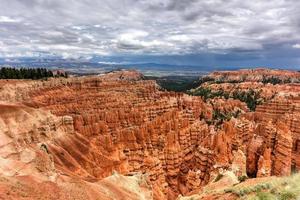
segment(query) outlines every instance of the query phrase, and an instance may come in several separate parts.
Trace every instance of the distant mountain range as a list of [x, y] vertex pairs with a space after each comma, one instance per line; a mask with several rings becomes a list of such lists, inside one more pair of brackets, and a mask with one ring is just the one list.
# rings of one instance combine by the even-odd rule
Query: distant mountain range
[[[99, 61], [99, 59], [91, 59], [89, 60], [84, 58], [74, 59], [65, 59], [58, 57], [26, 57], [22, 58], [0, 58], [0, 66], [10, 66], [19, 68], [22, 67], [41, 67], [51, 69], [63, 69], [66, 71], [73, 73], [85, 74], [102, 73], [113, 70], [118, 69], [136, 69], [140, 71], [145, 75], [154, 76], [199, 76], [211, 72], [215, 70], [234, 70], [241, 69], [241, 67], [225, 67], [203, 66], [178, 65], [161, 63], [137, 63], [119, 62], [115, 62]], [[250, 66], [245, 68], [251, 68]]]
[[101, 73], [113, 70], [122, 68], [127, 69], [136, 69], [140, 71], [146, 75], [160, 76], [177, 75], [199, 76], [199, 75], [208, 73], [212, 67], [204, 66], [195, 66], [177, 65], [154, 63], [125, 63], [103, 62], [99, 62], [84, 60], [71, 59], [51, 58], [19, 58], [17, 59], [0, 59], [0, 66], [25, 67], [40, 67], [54, 69], [63, 69], [70, 72], [87, 74], [94, 73]]

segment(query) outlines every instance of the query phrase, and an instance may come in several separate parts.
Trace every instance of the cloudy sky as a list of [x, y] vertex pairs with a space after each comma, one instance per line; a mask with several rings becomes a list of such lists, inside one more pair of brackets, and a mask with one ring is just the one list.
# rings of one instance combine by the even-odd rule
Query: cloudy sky
[[0, 57], [5, 58], [43, 56], [58, 56], [64, 58], [96, 58], [105, 62], [154, 62], [192, 65], [231, 66], [259, 66], [284, 67], [300, 69], [300, 0], [253, 0], [249, 1], [241, 0], [0, 0]]

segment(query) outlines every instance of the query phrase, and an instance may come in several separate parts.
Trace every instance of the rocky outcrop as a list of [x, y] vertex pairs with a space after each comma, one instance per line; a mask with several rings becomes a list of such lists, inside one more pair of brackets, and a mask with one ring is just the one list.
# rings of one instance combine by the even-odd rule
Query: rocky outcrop
[[263, 155], [260, 155], [258, 162], [258, 166], [257, 177], [266, 177], [271, 176], [272, 165], [271, 154], [271, 150], [270, 148], [266, 148], [264, 151]]
[[218, 81], [227, 82], [235, 82], [233, 81], [242, 82], [263, 82], [265, 79], [276, 78], [282, 81], [299, 82], [300, 78], [300, 72], [295, 71], [281, 70], [270, 69], [262, 68], [258, 68], [254, 69], [243, 69], [235, 71], [218, 71], [211, 73], [208, 77]]
[[42, 181], [38, 180], [29, 175], [24, 176], [6, 177], [0, 176], [0, 188], [1, 190], [0, 199], [14, 199], [18, 200], [25, 199], [38, 199], [61, 200], [93, 200], [97, 199], [102, 200], [125, 199], [139, 200], [144, 199], [153, 199], [153, 195], [151, 186], [147, 181], [144, 176], [138, 174], [130, 177], [116, 174], [96, 182], [89, 182], [75, 178], [64, 177], [60, 177], [58, 182]]
[[233, 152], [233, 159], [232, 163], [231, 170], [236, 176], [237, 177], [247, 176], [246, 169], [246, 157], [244, 153], [240, 150]]
[[[23, 99], [23, 103], [27, 106], [50, 111], [61, 122], [50, 128], [54, 130], [61, 129], [60, 134], [49, 136], [43, 147], [47, 150], [56, 169], [65, 174], [86, 179], [101, 179], [109, 176], [115, 171], [126, 175], [130, 175], [137, 172], [142, 172], [148, 175], [152, 185], [155, 189], [155, 196], [160, 197], [174, 199], [178, 194], [188, 192], [197, 186], [208, 181], [210, 169], [214, 163], [204, 156], [213, 156], [201, 151], [202, 160], [198, 160], [195, 152], [201, 139], [205, 138], [208, 131], [207, 125], [199, 120], [200, 112], [208, 112], [201, 98], [185, 95], [160, 91], [154, 81], [140, 81], [135, 79], [120, 78], [115, 76], [110, 76], [76, 79], [69, 80], [58, 85], [46, 82], [45, 87], [35, 90], [25, 90], [31, 100]], [[197, 171], [194, 165], [196, 161], [202, 170], [198, 170], [193, 184], [191, 171]], [[190, 187], [186, 187], [187, 181], [189, 181]]]
[[291, 174], [291, 170], [292, 150], [292, 139], [291, 134], [287, 127], [282, 123], [284, 122], [280, 122], [279, 125], [277, 134], [275, 147], [274, 152], [273, 172], [271, 172], [275, 175], [280, 176], [287, 176]]

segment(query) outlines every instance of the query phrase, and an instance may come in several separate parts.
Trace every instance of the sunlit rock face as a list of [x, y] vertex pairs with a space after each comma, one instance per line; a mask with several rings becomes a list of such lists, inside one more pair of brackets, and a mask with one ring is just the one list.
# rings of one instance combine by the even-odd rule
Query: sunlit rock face
[[[182, 93], [166, 92], [153, 81], [143, 80], [143, 76], [135, 71], [119, 71], [100, 76], [93, 76], [43, 81], [30, 81], [1, 83], [0, 124], [1, 145], [0, 150], [1, 162], [0, 175], [5, 178], [3, 184], [4, 191], [11, 191], [16, 182], [22, 182], [28, 196], [53, 199], [59, 199], [54, 193], [48, 196], [42, 196], [46, 190], [59, 191], [63, 197], [72, 190], [77, 191], [76, 196], [68, 196], [77, 199], [147, 199], [175, 199], [180, 195], [188, 195], [209, 185], [214, 188], [222, 187], [224, 183], [235, 184], [244, 176], [252, 177], [283, 176], [288, 175], [294, 170], [299, 170], [300, 166], [299, 154], [300, 134], [298, 129], [300, 112], [299, 99], [296, 95], [299, 86], [275, 85], [266, 87], [280, 89], [273, 97], [257, 107], [255, 112], [250, 112], [245, 103], [235, 99], [216, 98], [205, 101], [200, 97], [192, 96]], [[215, 109], [228, 114], [239, 109], [240, 114], [218, 124], [213, 123]], [[33, 188], [24, 186], [29, 183], [36, 184], [40, 181], [42, 185], [35, 193]], [[225, 87], [226, 82], [213, 87]], [[13, 194], [16, 199], [19, 195], [18, 191]], [[242, 87], [251, 88], [251, 83]], [[221, 175], [223, 183], [219, 182]]]
[[[207, 108], [201, 98], [180, 94], [160, 91], [157, 85], [152, 81], [132, 80], [127, 77], [118, 80], [108, 77], [83, 78], [69, 83], [63, 86], [37, 90], [30, 93], [31, 100], [28, 105], [42, 109], [50, 110], [55, 116], [69, 116], [73, 119], [74, 133], [56, 139], [55, 144], [49, 144], [49, 149], [57, 168], [71, 174], [86, 178], [103, 178], [111, 175], [114, 170], [124, 174], [131, 174], [137, 172], [149, 174], [149, 179], [158, 190], [157, 195], [174, 198], [179, 194], [190, 191], [185, 186], [189, 172], [198, 170], [198, 175], [197, 185], [204, 184], [208, 182], [214, 161], [209, 158], [213, 156], [213, 151], [209, 150], [209, 145], [201, 144], [202, 140], [208, 135], [208, 126], [199, 120], [200, 112], [208, 113], [211, 108]], [[65, 117], [68, 122], [72, 120]]]
[[284, 82], [298, 82], [300, 77], [300, 72], [295, 71], [281, 70], [270, 69], [262, 68], [258, 68], [254, 69], [244, 69], [233, 71], [216, 71], [208, 75], [208, 77], [215, 79], [219, 81], [231, 82], [235, 81], [236, 82], [261, 82], [269, 80], [273, 78], [275, 78], [280, 80]]

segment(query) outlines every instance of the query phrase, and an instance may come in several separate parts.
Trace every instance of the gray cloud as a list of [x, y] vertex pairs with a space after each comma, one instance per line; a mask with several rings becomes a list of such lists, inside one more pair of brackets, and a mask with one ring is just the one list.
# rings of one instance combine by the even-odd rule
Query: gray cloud
[[243, 53], [256, 52], [260, 54], [268, 49], [268, 45], [273, 44], [278, 48], [291, 49], [299, 49], [300, 39], [299, 31], [300, 27], [300, 2], [296, 0], [277, 0], [267, 1], [255, 0], [251, 1], [237, 0], [209, 0], [205, 1], [197, 0], [186, 1], [180, 0], [101, 0], [97, 1], [89, 0], [1, 0], [0, 19], [0, 57], [29, 56], [34, 56], [46, 53], [66, 57], [78, 56], [127, 54], [142, 55], [177, 55], [211, 53], [217, 53], [221, 55], [233, 53]]

